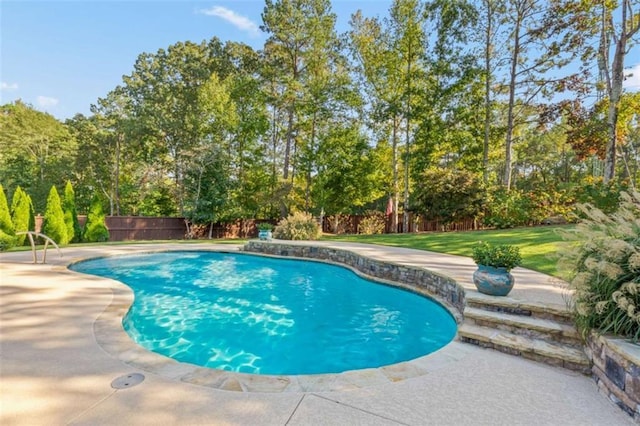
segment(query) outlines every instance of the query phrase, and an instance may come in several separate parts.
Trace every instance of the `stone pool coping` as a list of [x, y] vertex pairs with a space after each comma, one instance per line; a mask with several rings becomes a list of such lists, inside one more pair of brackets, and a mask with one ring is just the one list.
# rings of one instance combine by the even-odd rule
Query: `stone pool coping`
[[[261, 375], [233, 372], [194, 365], [177, 361], [173, 359], [147, 350], [133, 341], [123, 328], [122, 321], [133, 302], [134, 296], [133, 291], [127, 286], [119, 281], [90, 275], [93, 280], [105, 280], [112, 290], [113, 298], [111, 302], [94, 323], [94, 334], [97, 342], [108, 354], [133, 367], [173, 380], [222, 390], [244, 392], [314, 392], [341, 391], [391, 383], [428, 374], [463, 358], [468, 353], [456, 339], [433, 353], [408, 361], [375, 368], [348, 371], [340, 373], [305, 375]], [[389, 280], [369, 276], [346, 264], [317, 259], [310, 260], [343, 266], [368, 279], [406, 289], [431, 298], [445, 307], [460, 324], [462, 318], [461, 314], [455, 307], [424, 289]], [[284, 258], [292, 258], [288, 256], [275, 256], [252, 252], [244, 252], [238, 247], [230, 247], [226, 249], [195, 247], [141, 250], [136, 253], [158, 253], [172, 251], [211, 251]], [[73, 258], [64, 266], [59, 267], [66, 269], [73, 264], [97, 257], [110, 257], [108, 256]], [[87, 275], [79, 272], [68, 270], [75, 274]]]

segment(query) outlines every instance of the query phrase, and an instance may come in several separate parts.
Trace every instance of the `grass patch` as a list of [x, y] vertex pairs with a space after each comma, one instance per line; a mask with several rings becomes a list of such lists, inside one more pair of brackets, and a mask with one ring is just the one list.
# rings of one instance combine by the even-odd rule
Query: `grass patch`
[[460, 232], [441, 232], [410, 234], [351, 235], [326, 236], [322, 238], [327, 240], [357, 242], [402, 247], [471, 257], [473, 247], [479, 241], [484, 241], [495, 244], [509, 244], [519, 247], [523, 260], [522, 267], [559, 277], [554, 256], [558, 249], [558, 243], [563, 241], [561, 236], [557, 233], [557, 229], [571, 227], [572, 225], [566, 226], [545, 226], [509, 229]]

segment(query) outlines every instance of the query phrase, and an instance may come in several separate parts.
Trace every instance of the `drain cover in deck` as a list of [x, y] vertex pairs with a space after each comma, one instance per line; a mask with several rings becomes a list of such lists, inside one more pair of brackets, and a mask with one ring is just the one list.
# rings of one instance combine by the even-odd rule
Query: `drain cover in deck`
[[124, 389], [132, 387], [138, 385], [144, 381], [145, 376], [139, 373], [134, 373], [119, 377], [113, 380], [110, 386], [115, 389]]

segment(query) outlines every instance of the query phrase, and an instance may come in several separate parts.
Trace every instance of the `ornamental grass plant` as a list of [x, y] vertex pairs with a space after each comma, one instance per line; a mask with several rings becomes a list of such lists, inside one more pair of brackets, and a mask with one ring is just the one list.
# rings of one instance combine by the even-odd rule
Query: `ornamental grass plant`
[[566, 242], [560, 252], [559, 269], [564, 270], [569, 278], [570, 288], [574, 292], [572, 303], [577, 326], [584, 338], [592, 329], [600, 333], [609, 333], [628, 338], [637, 343], [640, 339], [640, 193], [634, 191], [630, 193], [622, 193], [618, 209], [609, 215], [588, 204], [578, 206], [585, 218], [573, 229], [560, 231]]
[[301, 212], [296, 212], [281, 220], [275, 228], [273, 232], [273, 237], [277, 239], [290, 240], [315, 240], [319, 238], [322, 232], [316, 220], [309, 214]]

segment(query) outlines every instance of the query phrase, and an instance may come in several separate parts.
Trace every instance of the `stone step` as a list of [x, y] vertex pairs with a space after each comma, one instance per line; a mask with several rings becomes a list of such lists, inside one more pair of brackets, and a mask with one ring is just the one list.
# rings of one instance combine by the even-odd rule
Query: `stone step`
[[466, 307], [464, 313], [465, 324], [482, 326], [510, 332], [511, 333], [527, 337], [555, 342], [581, 348], [583, 345], [578, 332], [572, 325], [555, 321], [550, 319], [546, 319], [529, 316], [518, 315], [495, 311], [489, 311], [482, 309], [470, 307]]
[[556, 321], [565, 324], [572, 324], [572, 314], [566, 306], [558, 305], [553, 305], [531, 302], [527, 302], [507, 297], [498, 297], [485, 295], [477, 292], [467, 292], [466, 297], [466, 303], [468, 307], [481, 309], [489, 311], [502, 312], [515, 315], [526, 316]]
[[527, 337], [496, 329], [469, 324], [463, 324], [458, 329], [458, 336], [461, 341], [478, 345], [483, 347], [492, 348], [510, 354], [519, 356], [536, 361], [569, 369], [587, 375], [591, 375], [591, 365], [583, 350], [565, 345]]

